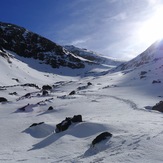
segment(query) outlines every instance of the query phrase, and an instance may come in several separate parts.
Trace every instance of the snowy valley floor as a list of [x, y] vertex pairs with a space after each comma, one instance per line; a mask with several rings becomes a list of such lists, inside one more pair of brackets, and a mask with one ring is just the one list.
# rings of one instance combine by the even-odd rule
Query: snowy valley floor
[[[46, 84], [55, 85], [48, 95], [42, 96], [40, 90], [33, 87], [27, 87], [20, 86], [8, 87], [4, 90], [0, 89], [0, 96], [7, 98], [9, 102], [0, 104], [0, 163], [7, 163], [24, 162], [33, 163], [37, 162], [42, 163], [52, 163], [59, 162], [76, 163], [80, 162], [89, 163], [93, 162], [108, 163], [116, 163], [120, 162], [129, 163], [159, 163], [163, 162], [163, 114], [155, 111], [145, 109], [154, 105], [162, 99], [160, 94], [157, 94], [159, 87], [156, 85], [149, 90], [150, 86], [146, 84], [139, 86], [132, 82], [127, 84], [122, 82], [124, 77], [121, 73], [115, 73], [102, 76], [81, 78], [73, 77], [63, 77], [64, 82], [60, 82], [55, 84], [53, 75], [49, 74], [45, 84], [41, 77], [37, 80], [32, 79], [32, 83], [41, 85]], [[67, 117], [71, 117], [80, 114], [83, 116], [83, 122], [71, 125], [69, 129], [60, 133], [55, 133], [55, 125], [59, 123]], [[112, 139], [103, 141], [91, 148], [91, 142], [97, 135], [103, 131], [107, 131], [113, 134]], [[34, 127], [29, 127], [31, 124], [40, 122], [44, 122], [44, 124]], [[29, 104], [27, 110], [23, 112], [17, 109]], [[28, 93], [30, 93], [29, 98], [19, 98]], [[75, 95], [67, 95], [73, 90], [77, 91]], [[18, 95], [8, 95], [12, 92], [17, 92]], [[53, 106], [54, 110], [48, 111], [49, 106]], [[88, 82], [93, 84], [87, 87]]]

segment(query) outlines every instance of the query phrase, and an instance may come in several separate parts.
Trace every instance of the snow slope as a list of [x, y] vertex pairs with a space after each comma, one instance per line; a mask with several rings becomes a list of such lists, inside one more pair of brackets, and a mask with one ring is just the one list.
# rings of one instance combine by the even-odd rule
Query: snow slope
[[[141, 66], [135, 69], [109, 73], [105, 75], [99, 73], [94, 70], [91, 75], [65, 76], [54, 74], [48, 65], [39, 65], [38, 62], [31, 60], [31, 62], [35, 62], [35, 67], [29, 66], [26, 59], [24, 62], [15, 58], [16, 54], [6, 53], [0, 56], [0, 72], [1, 76], [0, 85], [0, 97], [5, 97], [9, 102], [0, 103], [0, 158], [0, 162], [5, 163], [11, 163], [20, 162], [33, 163], [37, 162], [42, 163], [68, 162], [75, 163], [81, 162], [86, 163], [90, 162], [113, 163], [122, 162], [127, 163], [135, 163], [139, 162], [146, 163], [159, 163], [163, 162], [163, 157], [162, 153], [163, 149], [163, 114], [158, 112], [147, 109], [154, 105], [162, 99], [163, 95], [162, 91], [163, 83], [152, 84], [153, 79], [158, 79], [163, 81], [162, 74], [162, 60]], [[55, 133], [56, 125], [67, 117], [71, 117], [78, 114], [82, 114], [83, 122], [71, 125], [69, 129], [60, 133]], [[93, 147], [91, 145], [92, 140], [102, 131], [107, 131], [113, 134], [112, 138], [101, 142]], [[48, 95], [42, 95], [42, 86], [48, 84], [52, 86], [52, 90], [48, 91]], [[30, 127], [33, 123], [39, 123], [44, 121], [41, 125]], [[27, 85], [25, 86], [26, 83], [31, 83], [37, 85], [38, 87]], [[77, 93], [73, 95], [68, 95], [73, 89]], [[47, 110], [51, 105], [55, 110]], [[93, 84], [88, 86], [87, 82], [91, 82]], [[143, 75], [142, 71], [148, 72]], [[24, 111], [19, 108], [25, 107]], [[140, 78], [144, 75], [147, 77]], [[9, 55], [14, 55], [14, 58]], [[16, 92], [16, 94], [11, 93]]]
[[71, 53], [61, 46], [45, 38], [22, 27], [12, 24], [0, 22], [0, 48], [2, 51], [2, 48], [16, 53], [20, 56], [22, 56], [28, 58], [33, 58], [45, 63], [49, 65], [54, 68], [58, 68], [63, 67], [74, 69], [80, 69], [85, 68], [86, 65], [92, 64], [92, 62], [88, 62], [88, 61], [80, 57], [78, 57]]
[[154, 43], [142, 53], [133, 59], [127, 62], [122, 64], [115, 69], [122, 70], [124, 70], [138, 67], [143, 65], [146, 64], [153, 62], [155, 62], [161, 59], [163, 59], [163, 40], [159, 40]]
[[81, 57], [96, 63], [106, 65], [109, 67], [110, 65], [110, 67], [114, 67], [119, 65], [123, 63], [124, 63], [124, 61], [109, 57], [98, 54], [92, 51], [86, 49], [82, 49], [74, 46], [72, 45], [68, 45], [64, 46], [67, 50], [71, 52], [77, 56], [81, 56]]

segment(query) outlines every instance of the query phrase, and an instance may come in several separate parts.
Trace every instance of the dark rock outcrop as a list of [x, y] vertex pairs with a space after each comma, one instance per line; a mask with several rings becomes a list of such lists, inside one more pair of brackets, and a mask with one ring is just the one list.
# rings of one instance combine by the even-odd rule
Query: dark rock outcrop
[[74, 117], [70, 120], [75, 123], [78, 122], [82, 122], [82, 116], [80, 115], [74, 115]]
[[37, 59], [44, 63], [51, 65], [54, 68], [59, 68], [60, 66], [72, 68], [72, 69], [77, 68], [84, 68], [86, 63], [76, 56], [61, 46], [35, 33], [29, 31], [24, 28], [18, 26], [13, 24], [6, 23], [0, 22], [0, 45], [1, 49], [4, 49], [12, 51], [16, 53], [20, 56], [24, 57]]
[[43, 89], [42, 95], [44, 96], [48, 95], [48, 91], [44, 90]]
[[31, 95], [31, 93], [28, 93], [24, 95], [25, 98], [29, 98]]
[[53, 88], [49, 85], [43, 85], [42, 88], [42, 90], [51, 90]]
[[34, 123], [29, 127], [32, 127], [40, 125], [44, 123], [45, 122], [41, 122], [39, 123]]
[[84, 86], [81, 86], [76, 89], [78, 90], [83, 90], [88, 88], [88, 85]]
[[159, 80], [154, 80], [153, 79], [152, 84], [161, 83], [161, 81]]
[[3, 97], [0, 97], [0, 102], [7, 102], [7, 99]]
[[18, 109], [18, 111], [23, 111], [24, 112], [26, 107], [30, 105], [28, 104]]
[[74, 117], [73, 118], [67, 117], [66, 118], [65, 120], [64, 120], [60, 123], [56, 125], [56, 131], [55, 129], [56, 133], [61, 132], [67, 130], [72, 123], [82, 122], [82, 116], [80, 115], [74, 115]]
[[74, 91], [72, 91], [68, 94], [71, 95], [75, 95], [76, 92]]
[[92, 63], [101, 64], [117, 66], [123, 63], [124, 62], [116, 59], [115, 59], [103, 56], [100, 54], [98, 54], [92, 51], [86, 50], [88, 49], [83, 49], [76, 47], [72, 45], [68, 46], [69, 45], [65, 46], [64, 46], [67, 50], [73, 53], [74, 55], [79, 56], [86, 59], [87, 60], [91, 61]]
[[142, 75], [141, 77], [140, 75], [140, 79], [146, 78], [146, 76]]
[[160, 101], [160, 102], [156, 104], [156, 105], [152, 107], [152, 110], [156, 110], [162, 112], [163, 112], [163, 101]]
[[92, 144], [93, 146], [98, 143], [108, 138], [111, 138], [112, 136], [112, 134], [108, 132], [104, 132], [100, 134], [92, 141]]
[[47, 109], [49, 110], [53, 110], [55, 109], [51, 106]]
[[87, 83], [88, 87], [89, 86], [93, 84], [90, 82]]
[[18, 95], [17, 92], [11, 92], [13, 93], [9, 93], [9, 95]]
[[67, 130], [68, 128], [71, 124], [71, 118], [67, 118], [60, 123], [56, 125], [56, 133]]
[[148, 72], [145, 71], [141, 71], [140, 75], [144, 75]]

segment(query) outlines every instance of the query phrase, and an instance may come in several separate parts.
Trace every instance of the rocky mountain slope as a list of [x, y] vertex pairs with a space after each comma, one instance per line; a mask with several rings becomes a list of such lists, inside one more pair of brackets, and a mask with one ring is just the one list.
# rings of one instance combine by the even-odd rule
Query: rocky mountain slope
[[78, 57], [67, 51], [66, 49], [59, 45], [35, 33], [29, 31], [24, 28], [12, 24], [0, 22], [0, 49], [4, 48], [4, 49], [12, 51], [23, 57], [38, 59], [44, 63], [49, 64], [54, 68], [64, 67], [77, 68], [84, 68], [86, 63], [87, 65], [88, 63], [89, 62], [85, 60], [80, 57]]
[[86, 59], [99, 64], [102, 64], [110, 66], [117, 66], [123, 63], [124, 63], [124, 61], [112, 58], [111, 58], [104, 56], [101, 55], [89, 50], [81, 48], [76, 47], [72, 45], [68, 45], [64, 46], [67, 50], [71, 52], [77, 56], [79, 56]]

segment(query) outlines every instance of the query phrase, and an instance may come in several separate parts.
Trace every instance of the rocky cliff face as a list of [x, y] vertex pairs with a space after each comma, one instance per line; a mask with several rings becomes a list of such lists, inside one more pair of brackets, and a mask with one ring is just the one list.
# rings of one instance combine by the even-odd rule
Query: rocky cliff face
[[60, 46], [53, 42], [35, 33], [29, 31], [24, 28], [12, 24], [4, 23], [0, 22], [0, 49], [4, 49], [12, 51], [23, 57], [25, 57], [37, 59], [42, 61], [47, 64], [49, 64], [54, 68], [64, 67], [75, 68], [84, 68], [87, 62], [76, 56], [61, 46]]

